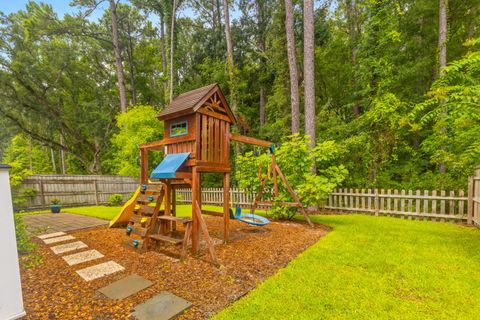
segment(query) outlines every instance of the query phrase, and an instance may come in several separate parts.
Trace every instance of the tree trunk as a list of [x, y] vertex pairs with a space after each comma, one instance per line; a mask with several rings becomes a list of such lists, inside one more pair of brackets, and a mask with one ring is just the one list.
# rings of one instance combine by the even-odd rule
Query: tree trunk
[[51, 146], [50, 148], [50, 152], [51, 156], [52, 166], [54, 174], [57, 174], [57, 170], [55, 158], [54, 150]]
[[293, 9], [292, 0], [285, 0], [285, 10], [286, 16], [285, 21], [287, 48], [288, 62], [289, 66], [290, 82], [291, 111], [292, 125], [292, 134], [299, 133], [300, 131], [300, 117], [299, 98], [298, 77], [298, 73], [295, 50], [294, 26]]
[[447, 38], [447, 12], [448, 0], [440, 0], [439, 7], [439, 36], [438, 40], [439, 60], [439, 75], [441, 76], [446, 65], [447, 59], [447, 48], [446, 44]]
[[131, 30], [131, 26], [129, 21], [127, 21], [128, 44], [127, 54], [129, 67], [130, 93], [131, 91], [132, 100], [132, 104], [135, 105], [137, 103], [135, 86], [134, 73], [134, 62], [133, 55], [134, 47], [132, 39]]
[[306, 135], [310, 136], [311, 142], [311, 146], [314, 147], [316, 143], [315, 122], [315, 94], [314, 71], [314, 0], [304, 0], [304, 89], [305, 111], [305, 131]]
[[262, 83], [260, 86], [259, 113], [260, 119], [260, 125], [262, 126], [266, 123], [265, 118], [266, 120], [265, 113], [265, 87]]
[[32, 173], [33, 173], [33, 146], [32, 139], [33, 138], [29, 137], [29, 168]]
[[225, 27], [225, 33], [227, 48], [227, 65], [230, 82], [231, 92], [231, 96], [232, 110], [235, 114], [237, 111], [237, 99], [236, 94], [235, 75], [233, 51], [233, 47], [230, 29], [229, 12], [229, 7], [228, 0], [223, 0], [224, 13]]
[[[446, 45], [447, 37], [447, 12], [448, 0], [440, 0], [439, 5], [439, 32], [438, 45], [439, 55], [438, 59], [439, 61], [439, 76], [442, 76], [444, 72], [444, 68], [446, 67], [447, 55], [447, 49]], [[439, 172], [443, 174], [446, 173], [446, 165], [442, 162], [439, 166]], [[443, 134], [446, 134], [446, 127], [442, 127], [441, 130]], [[444, 116], [447, 112], [447, 110], [444, 110]], [[440, 103], [445, 104], [445, 102], [443, 101]], [[444, 145], [441, 149], [445, 149]]]
[[469, 27], [468, 34], [468, 39], [470, 40], [474, 38], [475, 36], [477, 26], [476, 19], [478, 10], [477, 7], [478, 5], [476, 4], [475, 3], [471, 9], [471, 13], [472, 19]]
[[[356, 66], [357, 42], [356, 26], [357, 16], [357, 7], [356, 0], [347, 0], [347, 18], [349, 27], [350, 53], [351, 62], [352, 70], [352, 88], [355, 95], [357, 84], [357, 79], [355, 74]], [[352, 112], [355, 117], [360, 115], [360, 107], [358, 99], [354, 96], [354, 102]]]
[[109, 0], [111, 12], [112, 26], [112, 41], [114, 49], [117, 72], [117, 74], [119, 91], [121, 112], [124, 113], [127, 111], [127, 105], [125, 84], [123, 70], [120, 46], [119, 43], [118, 29], [117, 20], [116, 5], [115, 0]]
[[[66, 174], [65, 154], [63, 148], [60, 148], [60, 154], [61, 166], [61, 170], [62, 174]], [[63, 136], [64, 135], [60, 134], [60, 145], [64, 146], [64, 141]]]
[[166, 53], [165, 32], [165, 27], [164, 14], [160, 14], [160, 24], [161, 40], [160, 44], [161, 46], [162, 66], [162, 73], [164, 78], [163, 83], [164, 97], [165, 101], [167, 101], [168, 91], [168, 85], [166, 80], [165, 79], [165, 75], [167, 72], [167, 60]]
[[171, 21], [170, 36], [170, 63], [169, 78], [170, 76], [169, 83], [170, 86], [169, 91], [169, 101], [170, 103], [173, 99], [173, 83], [174, 79], [173, 78], [174, 68], [173, 64], [174, 60], [174, 37], [175, 23], [176, 9], [177, 1], [173, 0], [172, 13]]

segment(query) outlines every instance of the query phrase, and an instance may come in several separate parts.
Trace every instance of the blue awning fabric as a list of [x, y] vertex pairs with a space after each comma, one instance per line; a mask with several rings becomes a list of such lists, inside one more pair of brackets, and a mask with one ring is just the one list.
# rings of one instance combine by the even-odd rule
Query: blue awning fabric
[[162, 161], [153, 171], [150, 177], [152, 179], [165, 179], [176, 178], [175, 173], [188, 158], [190, 155], [190, 153], [179, 153], [175, 154], [168, 154]]

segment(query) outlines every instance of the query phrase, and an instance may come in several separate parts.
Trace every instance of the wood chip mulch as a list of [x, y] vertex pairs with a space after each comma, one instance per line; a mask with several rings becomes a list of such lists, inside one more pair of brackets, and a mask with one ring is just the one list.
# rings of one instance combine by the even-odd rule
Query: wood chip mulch
[[[45, 257], [43, 263], [35, 267], [21, 270], [26, 319], [128, 319], [133, 307], [163, 291], [168, 291], [191, 302], [194, 306], [179, 318], [184, 319], [207, 319], [247, 293], [258, 284], [284, 267], [300, 253], [317, 241], [329, 231], [327, 227], [317, 225], [313, 229], [304, 224], [293, 222], [272, 222], [267, 226], [260, 228], [249, 227], [237, 221], [230, 221], [231, 242], [225, 245], [220, 244], [215, 247], [221, 266], [217, 267], [208, 262], [209, 257], [206, 248], [202, 248], [199, 258], [190, 255], [185, 262], [180, 262], [176, 257], [179, 253], [179, 248], [172, 245], [162, 247], [158, 250], [141, 253], [122, 245], [125, 235], [125, 229], [111, 229], [103, 228], [73, 233], [76, 238], [86, 243], [90, 249], [96, 249], [106, 257], [69, 267], [60, 255], [55, 255], [43, 242], [37, 250]], [[110, 300], [96, 290], [133, 273], [155, 282], [154, 285], [121, 301]], [[125, 270], [87, 283], [76, 274], [76, 270], [111, 260], [123, 266]], [[205, 217], [212, 238], [222, 239], [222, 219], [217, 217]]]

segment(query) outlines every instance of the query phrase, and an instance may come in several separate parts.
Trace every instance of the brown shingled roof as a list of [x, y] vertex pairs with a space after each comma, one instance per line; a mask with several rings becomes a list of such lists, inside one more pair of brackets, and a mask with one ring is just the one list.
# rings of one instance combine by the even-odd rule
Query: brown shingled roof
[[188, 110], [194, 111], [194, 107], [216, 86], [219, 86], [215, 83], [206, 86], [189, 91], [180, 95], [173, 100], [168, 106], [157, 115], [158, 118], [161, 119], [169, 115], [183, 111], [188, 112]]

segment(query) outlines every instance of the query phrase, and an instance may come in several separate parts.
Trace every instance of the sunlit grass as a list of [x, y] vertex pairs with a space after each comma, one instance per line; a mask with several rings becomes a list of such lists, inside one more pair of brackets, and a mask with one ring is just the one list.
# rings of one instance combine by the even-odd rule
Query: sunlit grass
[[444, 223], [404, 220], [385, 217], [376, 217], [356, 215], [312, 217], [314, 221], [333, 227], [333, 231], [307, 250], [274, 276], [268, 279], [245, 297], [217, 315], [215, 319], [478, 319], [480, 312], [480, 249], [480, 230]]

